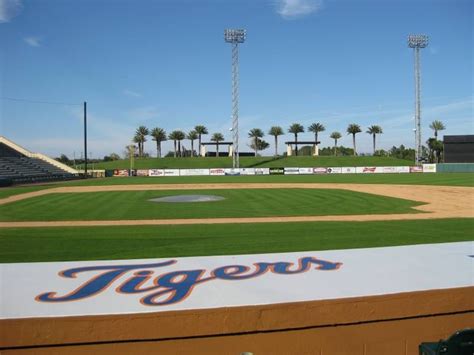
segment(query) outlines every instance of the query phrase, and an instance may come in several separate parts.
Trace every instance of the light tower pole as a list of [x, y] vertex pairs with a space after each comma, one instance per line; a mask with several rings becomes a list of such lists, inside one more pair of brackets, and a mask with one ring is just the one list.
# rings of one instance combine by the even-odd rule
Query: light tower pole
[[232, 123], [233, 145], [233, 168], [239, 168], [239, 141], [238, 118], [239, 110], [238, 106], [239, 102], [239, 72], [238, 49], [238, 44], [244, 42], [246, 38], [246, 30], [242, 29], [225, 29], [224, 34], [225, 40], [227, 43], [231, 43], [232, 47]]
[[414, 63], [415, 85], [415, 127], [416, 131], [415, 144], [415, 151], [416, 161], [418, 165], [422, 155], [421, 132], [421, 81], [420, 58], [420, 49], [425, 48], [428, 44], [428, 36], [424, 35], [408, 35], [408, 45], [410, 48], [414, 48]]

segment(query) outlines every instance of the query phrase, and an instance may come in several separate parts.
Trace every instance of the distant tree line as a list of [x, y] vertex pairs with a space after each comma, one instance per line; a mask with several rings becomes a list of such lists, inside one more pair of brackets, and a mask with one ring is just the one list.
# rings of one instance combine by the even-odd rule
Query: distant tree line
[[[147, 136], [151, 136], [156, 145], [157, 157], [162, 157], [161, 147], [161, 143], [168, 140], [172, 140], [174, 148], [172, 157], [194, 156], [199, 155], [202, 143], [202, 136], [208, 134], [208, 129], [202, 125], [198, 125], [194, 127], [195, 128], [187, 133], [181, 130], [174, 130], [168, 135], [164, 129], [157, 127], [150, 130], [144, 126], [139, 126], [136, 130], [132, 141], [138, 145], [137, 157], [145, 157], [144, 145], [147, 140]], [[249, 146], [254, 150], [254, 155], [257, 156], [258, 152], [268, 148], [271, 145], [262, 138], [266, 135], [261, 128], [253, 128], [247, 133], [250, 140]], [[295, 149], [295, 154], [298, 155], [298, 135], [305, 132], [304, 126], [298, 123], [294, 123], [288, 128], [287, 132], [294, 135]], [[273, 137], [275, 146], [274, 155], [278, 156], [278, 138], [286, 133], [281, 126], [272, 126], [267, 133]], [[356, 150], [356, 134], [362, 132], [360, 126], [356, 124], [350, 124], [347, 128], [346, 133], [352, 135], [353, 141], [352, 155], [357, 155]], [[318, 122], [310, 125], [307, 129], [314, 134], [314, 141], [316, 145], [318, 141], [318, 135], [326, 130], [325, 126]], [[373, 148], [375, 154], [376, 138], [377, 134], [383, 134], [381, 126], [373, 125], [368, 128], [367, 133], [373, 136]], [[219, 147], [224, 138], [222, 133], [217, 132], [212, 134], [210, 141], [216, 143], [216, 156], [219, 156]], [[332, 132], [330, 136], [334, 140], [333, 155], [347, 151], [341, 149], [337, 149], [337, 142], [342, 136], [340, 132]], [[190, 140], [191, 146], [191, 150], [182, 149], [182, 140]], [[198, 139], [198, 153], [194, 148], [194, 142]]]
[[[132, 141], [137, 145], [137, 149], [127, 146], [123, 155], [127, 158], [132, 154], [137, 157], [142, 158], [150, 156], [145, 151], [145, 144], [149, 135], [156, 144], [156, 156], [161, 159], [162, 155], [161, 143], [168, 140], [173, 140], [173, 152], [168, 153], [167, 156], [177, 157], [194, 157], [199, 155], [202, 144], [202, 137], [209, 134], [207, 128], [202, 125], [197, 125], [187, 133], [181, 130], [175, 130], [168, 134], [161, 127], [156, 127], [151, 130], [144, 126], [139, 126], [136, 130]], [[319, 154], [324, 156], [329, 155], [340, 156], [357, 155], [356, 135], [362, 132], [361, 126], [355, 123], [350, 123], [346, 129], [346, 134], [352, 136], [352, 148], [338, 146], [338, 142], [342, 137], [341, 132], [333, 131], [329, 136], [334, 142], [333, 146], [319, 149]], [[416, 150], [400, 145], [398, 148], [394, 146], [387, 151], [376, 148], [376, 136], [383, 133], [382, 127], [378, 125], [372, 125], [367, 128], [366, 133], [372, 136], [373, 156], [389, 156], [404, 159], [414, 160]], [[430, 162], [442, 162], [443, 144], [438, 139], [438, 133], [446, 128], [442, 121], [434, 120], [429, 127], [434, 131], [434, 137], [427, 139], [427, 147], [423, 147], [423, 156]], [[259, 151], [267, 149], [271, 145], [262, 138], [266, 135], [261, 128], [253, 128], [247, 133], [250, 140], [249, 146], [257, 157]], [[311, 147], [303, 147], [298, 150], [298, 135], [305, 132], [304, 126], [298, 123], [292, 123], [286, 132], [294, 135], [295, 149], [295, 155], [311, 155]], [[278, 149], [279, 137], [286, 133], [281, 126], [272, 126], [266, 133], [274, 138], [274, 155], [278, 156]], [[314, 141], [316, 145], [320, 134], [326, 130], [323, 124], [317, 122], [308, 126], [307, 131], [314, 133]], [[225, 140], [222, 133], [216, 132], [211, 135], [210, 141], [215, 143], [216, 149], [216, 156], [219, 156], [219, 145]], [[103, 161], [111, 161], [120, 159], [119, 155], [115, 153], [103, 157]], [[73, 164], [66, 155], [62, 154], [57, 160], [69, 165]], [[182, 140], [189, 140], [191, 149], [185, 149], [182, 144]], [[197, 152], [195, 148], [195, 140], [197, 140]], [[78, 158], [75, 164], [80, 164]]]

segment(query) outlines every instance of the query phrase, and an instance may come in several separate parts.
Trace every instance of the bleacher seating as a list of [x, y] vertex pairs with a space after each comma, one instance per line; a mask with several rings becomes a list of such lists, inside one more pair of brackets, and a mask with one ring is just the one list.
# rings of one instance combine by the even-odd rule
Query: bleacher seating
[[36, 158], [29, 157], [14, 149], [6, 144], [0, 142], [0, 178], [4, 181], [9, 180], [16, 183], [40, 182], [72, 179], [76, 176], [44, 160]]

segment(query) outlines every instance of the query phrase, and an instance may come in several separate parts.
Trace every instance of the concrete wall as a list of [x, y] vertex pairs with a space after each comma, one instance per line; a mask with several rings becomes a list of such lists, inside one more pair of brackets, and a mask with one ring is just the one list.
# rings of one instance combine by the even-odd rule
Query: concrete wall
[[255, 355], [306, 354], [335, 355], [339, 354], [364, 355], [418, 355], [418, 344], [425, 341], [435, 341], [448, 337], [456, 331], [473, 325], [474, 287], [405, 293], [389, 295], [261, 306], [221, 308], [217, 309], [108, 316], [48, 318], [2, 320], [0, 324], [0, 349], [2, 354], [149, 354], [239, 354], [246, 351]]

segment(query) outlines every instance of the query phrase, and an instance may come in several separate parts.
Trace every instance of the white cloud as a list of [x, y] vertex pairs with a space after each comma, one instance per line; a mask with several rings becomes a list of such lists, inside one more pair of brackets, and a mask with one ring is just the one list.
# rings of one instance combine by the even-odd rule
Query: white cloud
[[126, 90], [123, 90], [123, 94], [126, 96], [139, 98], [143, 96], [139, 93], [128, 89], [124, 89]]
[[23, 7], [21, 0], [0, 0], [0, 23], [7, 23], [9, 22], [22, 11]]
[[323, 0], [277, 0], [277, 13], [281, 15], [284, 19], [292, 19], [302, 17], [318, 11], [322, 9], [323, 4]]
[[37, 37], [29, 36], [31, 37], [27, 37], [23, 38], [24, 42], [33, 47], [40, 47], [41, 45], [41, 39], [38, 37]]

